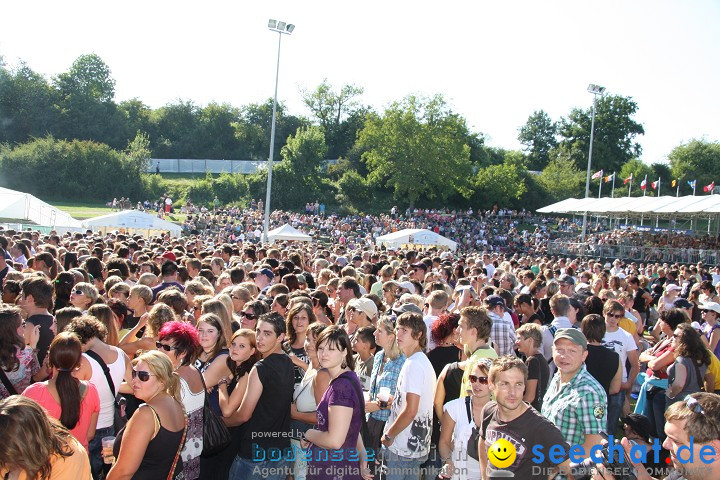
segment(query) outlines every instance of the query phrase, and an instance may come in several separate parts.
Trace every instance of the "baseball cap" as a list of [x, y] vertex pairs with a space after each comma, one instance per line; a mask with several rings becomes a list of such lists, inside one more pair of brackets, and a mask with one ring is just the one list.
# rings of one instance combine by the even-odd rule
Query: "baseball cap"
[[163, 253], [161, 257], [169, 260], [176, 261], [177, 261], [177, 257], [176, 256], [172, 251], [167, 251]]
[[410, 303], [406, 303], [398, 307], [391, 309], [396, 315], [400, 315], [407, 312], [417, 313], [422, 315], [422, 311], [417, 305]]
[[622, 418], [622, 422], [632, 428], [636, 433], [642, 437], [647, 440], [652, 436], [652, 427], [649, 418], [640, 414], [632, 413]]
[[493, 308], [499, 306], [503, 306], [501, 307], [506, 308], [505, 300], [500, 296], [498, 295], [489, 295], [485, 300], [485, 304], [490, 307]]
[[376, 304], [372, 300], [368, 298], [356, 298], [358, 299], [353, 299], [348, 303], [348, 307], [353, 307], [359, 311], [363, 312], [367, 315], [369, 319], [373, 319], [377, 315], [378, 311]]
[[425, 270], [423, 271], [427, 271], [427, 266], [425, 263], [421, 262], [418, 262], [411, 265], [412, 268], [419, 268]]
[[348, 263], [347, 257], [341, 256], [336, 259], [336, 263], [342, 267], [346, 266]]
[[681, 308], [686, 309], [693, 308], [693, 304], [687, 300], [683, 298], [679, 298], [674, 301], [672, 306], [675, 308]]
[[256, 275], [264, 275], [270, 278], [270, 279], [274, 279], [274, 273], [268, 268], [261, 268], [252, 272]]
[[575, 279], [571, 276], [567, 274], [563, 274], [558, 277], [558, 283], [560, 283], [570, 285], [575, 285]]
[[408, 281], [403, 281], [405, 282], [399, 282], [398, 286], [411, 292], [411, 293], [415, 293], [415, 286], [412, 282]]
[[[700, 304], [700, 310], [704, 310], [713, 311], [719, 314], [720, 314], [720, 304], [719, 304], [715, 302], [706, 302]], [[676, 306], [677, 302], [675, 302]]]
[[681, 289], [681, 287], [675, 284], [668, 284], [665, 288], [665, 289], [667, 292], [674, 291], [680, 291]]
[[582, 346], [584, 350], [587, 350], [587, 340], [584, 334], [580, 330], [573, 328], [561, 328], [556, 331], [554, 338], [553, 343], [557, 342], [560, 339], [566, 339], [571, 341], [577, 345]]

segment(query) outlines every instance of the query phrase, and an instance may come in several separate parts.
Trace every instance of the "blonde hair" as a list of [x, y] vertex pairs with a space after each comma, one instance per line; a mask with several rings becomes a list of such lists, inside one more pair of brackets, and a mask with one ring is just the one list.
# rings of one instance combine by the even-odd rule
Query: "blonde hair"
[[152, 301], [153, 294], [151, 288], [146, 285], [138, 284], [130, 288], [129, 295], [136, 295], [143, 300], [147, 307]]
[[226, 345], [230, 344], [232, 332], [232, 318], [231, 316], [232, 306], [229, 311], [223, 302], [215, 298], [207, 300], [202, 303], [201, 312], [204, 315], [209, 313], [217, 315], [222, 324], [222, 333], [225, 335]]
[[159, 382], [165, 385], [165, 392], [182, 404], [180, 394], [180, 377], [174, 370], [173, 366], [167, 355], [155, 350], [150, 350], [141, 354], [132, 361], [133, 366], [137, 365], [141, 361], [146, 363], [151, 373], [155, 375]]
[[394, 360], [400, 356], [401, 352], [397, 343], [397, 339], [395, 331], [395, 321], [392, 316], [381, 316], [377, 322], [377, 328], [383, 328], [387, 334], [393, 335], [393, 340], [391, 345], [384, 349], [384, 355], [388, 357], [390, 360]]
[[88, 310], [87, 314], [93, 316], [97, 319], [106, 327], [107, 333], [105, 341], [108, 345], [117, 346], [119, 343], [119, 334], [115, 314], [109, 306], [105, 304], [94, 304]]
[[96, 287], [89, 283], [83, 282], [79, 282], [72, 288], [75, 290], [80, 290], [90, 301], [88, 307], [96, 303], [99, 297], [99, 293]]
[[174, 312], [171, 307], [163, 303], [158, 303], [152, 307], [149, 313], [147, 324], [150, 328], [151, 332], [146, 332], [145, 337], [151, 336], [147, 333], [151, 333], [153, 337], [157, 337], [163, 325], [168, 322], [175, 320]]

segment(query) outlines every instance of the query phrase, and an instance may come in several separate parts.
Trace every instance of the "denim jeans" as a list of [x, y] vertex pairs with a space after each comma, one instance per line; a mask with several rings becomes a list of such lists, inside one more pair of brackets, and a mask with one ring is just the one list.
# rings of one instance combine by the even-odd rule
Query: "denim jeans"
[[292, 474], [292, 469], [285, 460], [271, 461], [273, 460], [256, 461], [236, 456], [229, 473], [229, 480], [261, 479], [266, 480], [285, 480], [286, 476]]
[[664, 414], [666, 407], [666, 390], [662, 389], [663, 390], [657, 389], [649, 399], [648, 397], [647, 406], [648, 418], [650, 419], [653, 429], [653, 434], [659, 441], [662, 445], [666, 437], [664, 431], [665, 419]]
[[88, 452], [91, 468], [92, 475], [94, 480], [98, 480], [105, 467], [102, 455], [102, 438], [115, 435], [114, 428], [112, 426], [100, 429], [96, 429], [94, 437], [89, 441]]
[[607, 422], [606, 427], [608, 435], [615, 435], [617, 431], [620, 417], [625, 397], [625, 392], [622, 391], [618, 393], [609, 395], [608, 399], [607, 418]]
[[387, 451], [384, 463], [384, 467], [383, 469], [386, 473], [384, 478], [387, 480], [417, 480], [421, 478], [421, 465], [427, 460], [427, 456], [416, 458], [403, 457]]

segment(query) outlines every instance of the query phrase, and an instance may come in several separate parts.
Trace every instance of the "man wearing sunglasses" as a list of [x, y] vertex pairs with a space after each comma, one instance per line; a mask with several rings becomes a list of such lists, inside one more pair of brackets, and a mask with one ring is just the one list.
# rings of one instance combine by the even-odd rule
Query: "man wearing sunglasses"
[[[626, 397], [631, 391], [632, 387], [639, 372], [639, 359], [637, 345], [631, 334], [619, 327], [619, 322], [625, 315], [625, 309], [622, 304], [614, 300], [609, 300], [605, 305], [603, 310], [606, 326], [606, 332], [603, 338], [603, 345], [619, 354], [623, 371], [622, 382], [620, 392], [610, 395], [608, 399], [608, 407], [607, 432], [615, 432]], [[630, 364], [630, 371], [626, 367], [626, 359]]]

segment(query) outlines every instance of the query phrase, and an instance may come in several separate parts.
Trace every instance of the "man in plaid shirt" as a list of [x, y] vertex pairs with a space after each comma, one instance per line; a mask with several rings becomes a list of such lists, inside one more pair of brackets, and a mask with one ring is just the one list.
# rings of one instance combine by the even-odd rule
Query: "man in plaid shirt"
[[607, 396], [603, 388], [595, 378], [587, 372], [584, 363], [587, 356], [587, 339], [580, 330], [573, 328], [563, 328], [556, 331], [552, 349], [557, 371], [549, 384], [543, 401], [542, 414], [558, 427], [570, 445], [583, 445], [584, 451], [589, 452], [592, 446], [600, 445], [602, 438], [600, 434], [605, 429], [607, 417]]
[[515, 356], [514, 348], [516, 340], [516, 336], [514, 326], [509, 316], [505, 316], [506, 310], [506, 305], [504, 299], [498, 295], [490, 295], [485, 300], [485, 304], [492, 322], [490, 338], [499, 357], [506, 355]]

